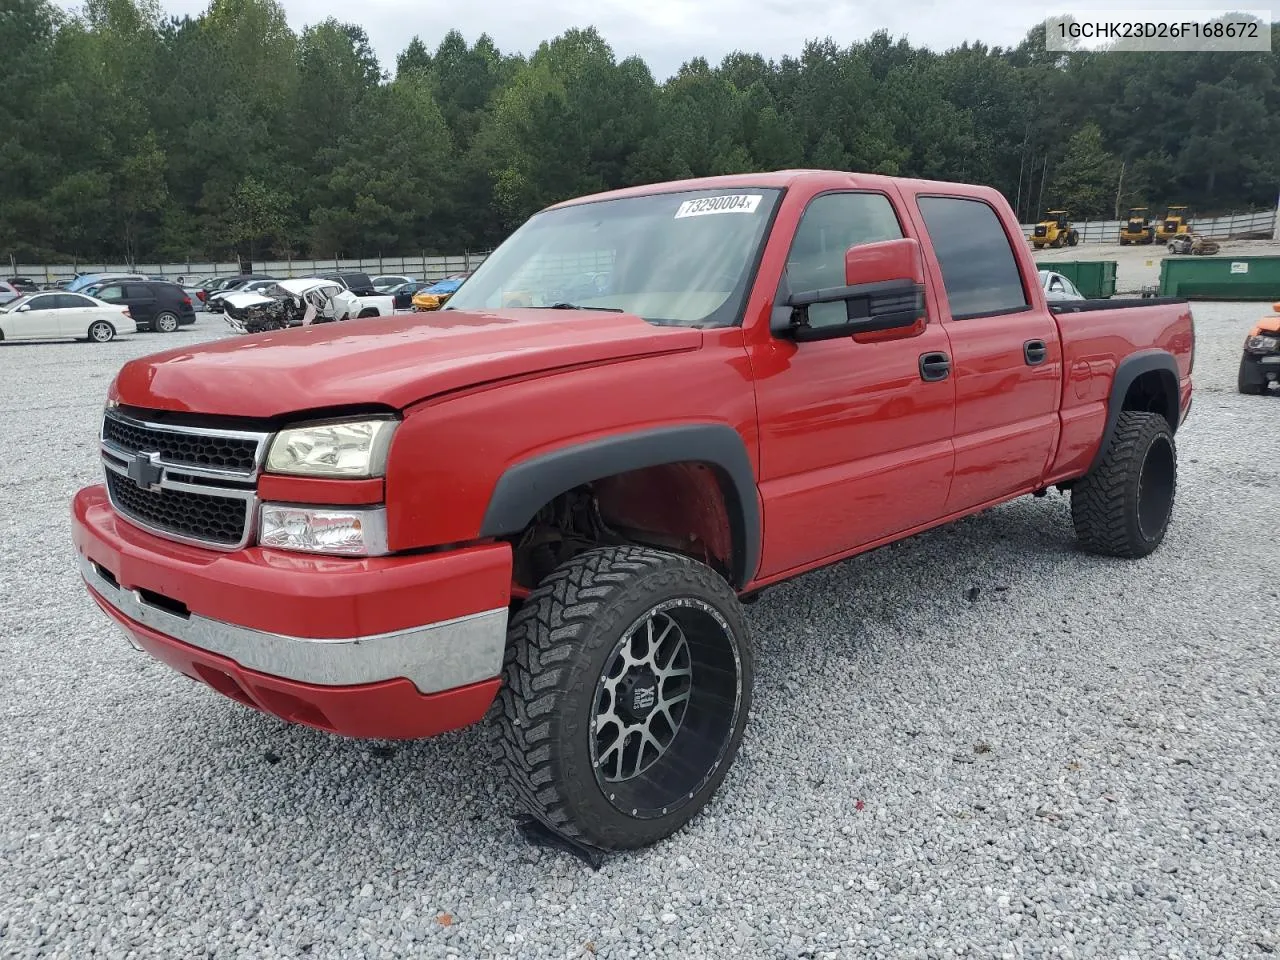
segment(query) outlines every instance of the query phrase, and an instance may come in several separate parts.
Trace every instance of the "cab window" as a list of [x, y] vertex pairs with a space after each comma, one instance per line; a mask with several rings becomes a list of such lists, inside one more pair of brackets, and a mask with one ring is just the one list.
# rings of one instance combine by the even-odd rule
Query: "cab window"
[[983, 201], [969, 198], [926, 196], [917, 200], [942, 274], [945, 292], [953, 320], [1010, 313], [1028, 309], [1029, 303], [1012, 245], [994, 209]]
[[[808, 205], [797, 228], [788, 256], [786, 269], [788, 289], [792, 294], [845, 286], [845, 254], [850, 247], [900, 238], [904, 235], [890, 200], [882, 193], [850, 193], [821, 194]], [[847, 305], [842, 302], [812, 304], [808, 309], [809, 323], [815, 327], [843, 324], [848, 320]]]

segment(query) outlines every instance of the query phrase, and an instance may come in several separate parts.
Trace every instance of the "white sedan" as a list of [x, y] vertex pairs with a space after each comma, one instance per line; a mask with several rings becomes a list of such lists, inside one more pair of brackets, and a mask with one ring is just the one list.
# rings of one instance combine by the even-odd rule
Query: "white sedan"
[[0, 308], [0, 340], [76, 339], [102, 343], [137, 332], [137, 326], [126, 306], [111, 304], [81, 293], [49, 292], [25, 296]]
[[1052, 302], [1082, 300], [1086, 299], [1068, 278], [1057, 272], [1043, 269], [1038, 272], [1045, 294], [1046, 300]]

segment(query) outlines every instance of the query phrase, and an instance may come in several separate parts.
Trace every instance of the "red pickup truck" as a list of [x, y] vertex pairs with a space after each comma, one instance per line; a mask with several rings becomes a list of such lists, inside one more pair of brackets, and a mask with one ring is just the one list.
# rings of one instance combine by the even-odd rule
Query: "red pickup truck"
[[1069, 489], [1076, 533], [1088, 551], [1139, 558], [1159, 546], [1171, 517], [1176, 481], [1175, 433], [1190, 409], [1194, 334], [1189, 306], [1167, 299], [1046, 304], [1035, 266], [1006, 200], [991, 188], [833, 172], [787, 171], [642, 186], [571, 201], [537, 213], [494, 252], [439, 312], [286, 330], [174, 349], [125, 364], [110, 387], [99, 436], [105, 480], [74, 497], [73, 526], [80, 567], [92, 597], [141, 650], [247, 706], [326, 731], [361, 738], [420, 738], [486, 719], [493, 750], [532, 815], [565, 837], [608, 850], [640, 846], [670, 835], [707, 802], [736, 756], [752, 700], [753, 651], [741, 605], [769, 585], [1023, 495]]

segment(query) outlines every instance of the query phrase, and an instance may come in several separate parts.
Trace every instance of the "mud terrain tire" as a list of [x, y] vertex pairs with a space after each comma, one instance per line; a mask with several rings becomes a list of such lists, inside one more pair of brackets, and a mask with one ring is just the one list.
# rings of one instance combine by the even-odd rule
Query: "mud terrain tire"
[[1151, 553], [1162, 541], [1170, 521], [1176, 492], [1176, 448], [1172, 431], [1166, 418], [1158, 413], [1123, 411], [1119, 416], [1113, 436], [1102, 462], [1089, 474], [1075, 484], [1071, 497], [1073, 525], [1080, 544], [1090, 552], [1117, 557], [1138, 558]]
[[488, 716], [488, 741], [527, 812], [554, 830], [603, 849], [628, 849], [649, 845], [676, 832], [708, 802], [728, 772], [740, 745], [750, 707], [753, 671], [752, 648], [738, 599], [724, 579], [709, 567], [683, 556], [638, 546], [618, 546], [588, 550], [558, 567], [530, 595], [509, 628], [502, 687]]

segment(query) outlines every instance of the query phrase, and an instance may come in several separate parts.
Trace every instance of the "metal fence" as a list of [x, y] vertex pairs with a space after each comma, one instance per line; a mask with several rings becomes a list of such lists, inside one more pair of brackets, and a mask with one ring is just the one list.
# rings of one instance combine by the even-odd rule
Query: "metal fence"
[[[363, 272], [372, 276], [385, 275], [404, 276], [420, 280], [438, 280], [450, 275], [474, 270], [486, 257], [487, 253], [468, 253], [455, 256], [390, 257], [363, 259], [256, 261], [252, 265], [255, 273], [278, 278], [306, 277], [341, 272]], [[135, 273], [187, 282], [210, 277], [239, 275], [241, 270], [237, 262], [140, 263], [130, 266], [123, 263], [100, 263], [34, 265], [17, 263], [11, 266], [11, 275], [49, 283], [71, 278], [77, 274]]]
[[[253, 264], [255, 273], [276, 277], [304, 277], [339, 272], [363, 272], [372, 275], [401, 275], [422, 280], [438, 280], [450, 275], [474, 270], [487, 257], [487, 252], [467, 252], [462, 255], [313, 260], [260, 261]], [[237, 275], [241, 269], [236, 262], [189, 262], [161, 264], [146, 263], [129, 266], [122, 263], [10, 264], [11, 275], [48, 283], [68, 279], [77, 274], [117, 273], [137, 273], [189, 282], [207, 277]], [[1190, 225], [1193, 232], [1215, 239], [1269, 239], [1277, 236], [1277, 209], [1210, 218], [1193, 218]], [[1083, 243], [1117, 243], [1123, 220], [1073, 221]], [[1031, 236], [1035, 224], [1022, 224], [1024, 235]]]
[[[1272, 239], [1275, 235], [1277, 224], [1277, 210], [1268, 210], [1210, 218], [1192, 218], [1190, 222], [1192, 232], [1215, 239]], [[1118, 243], [1120, 230], [1126, 221], [1118, 220], [1102, 221], [1073, 221], [1072, 226], [1078, 231], [1081, 243]], [[1035, 224], [1022, 224], [1023, 235], [1030, 236]]]

